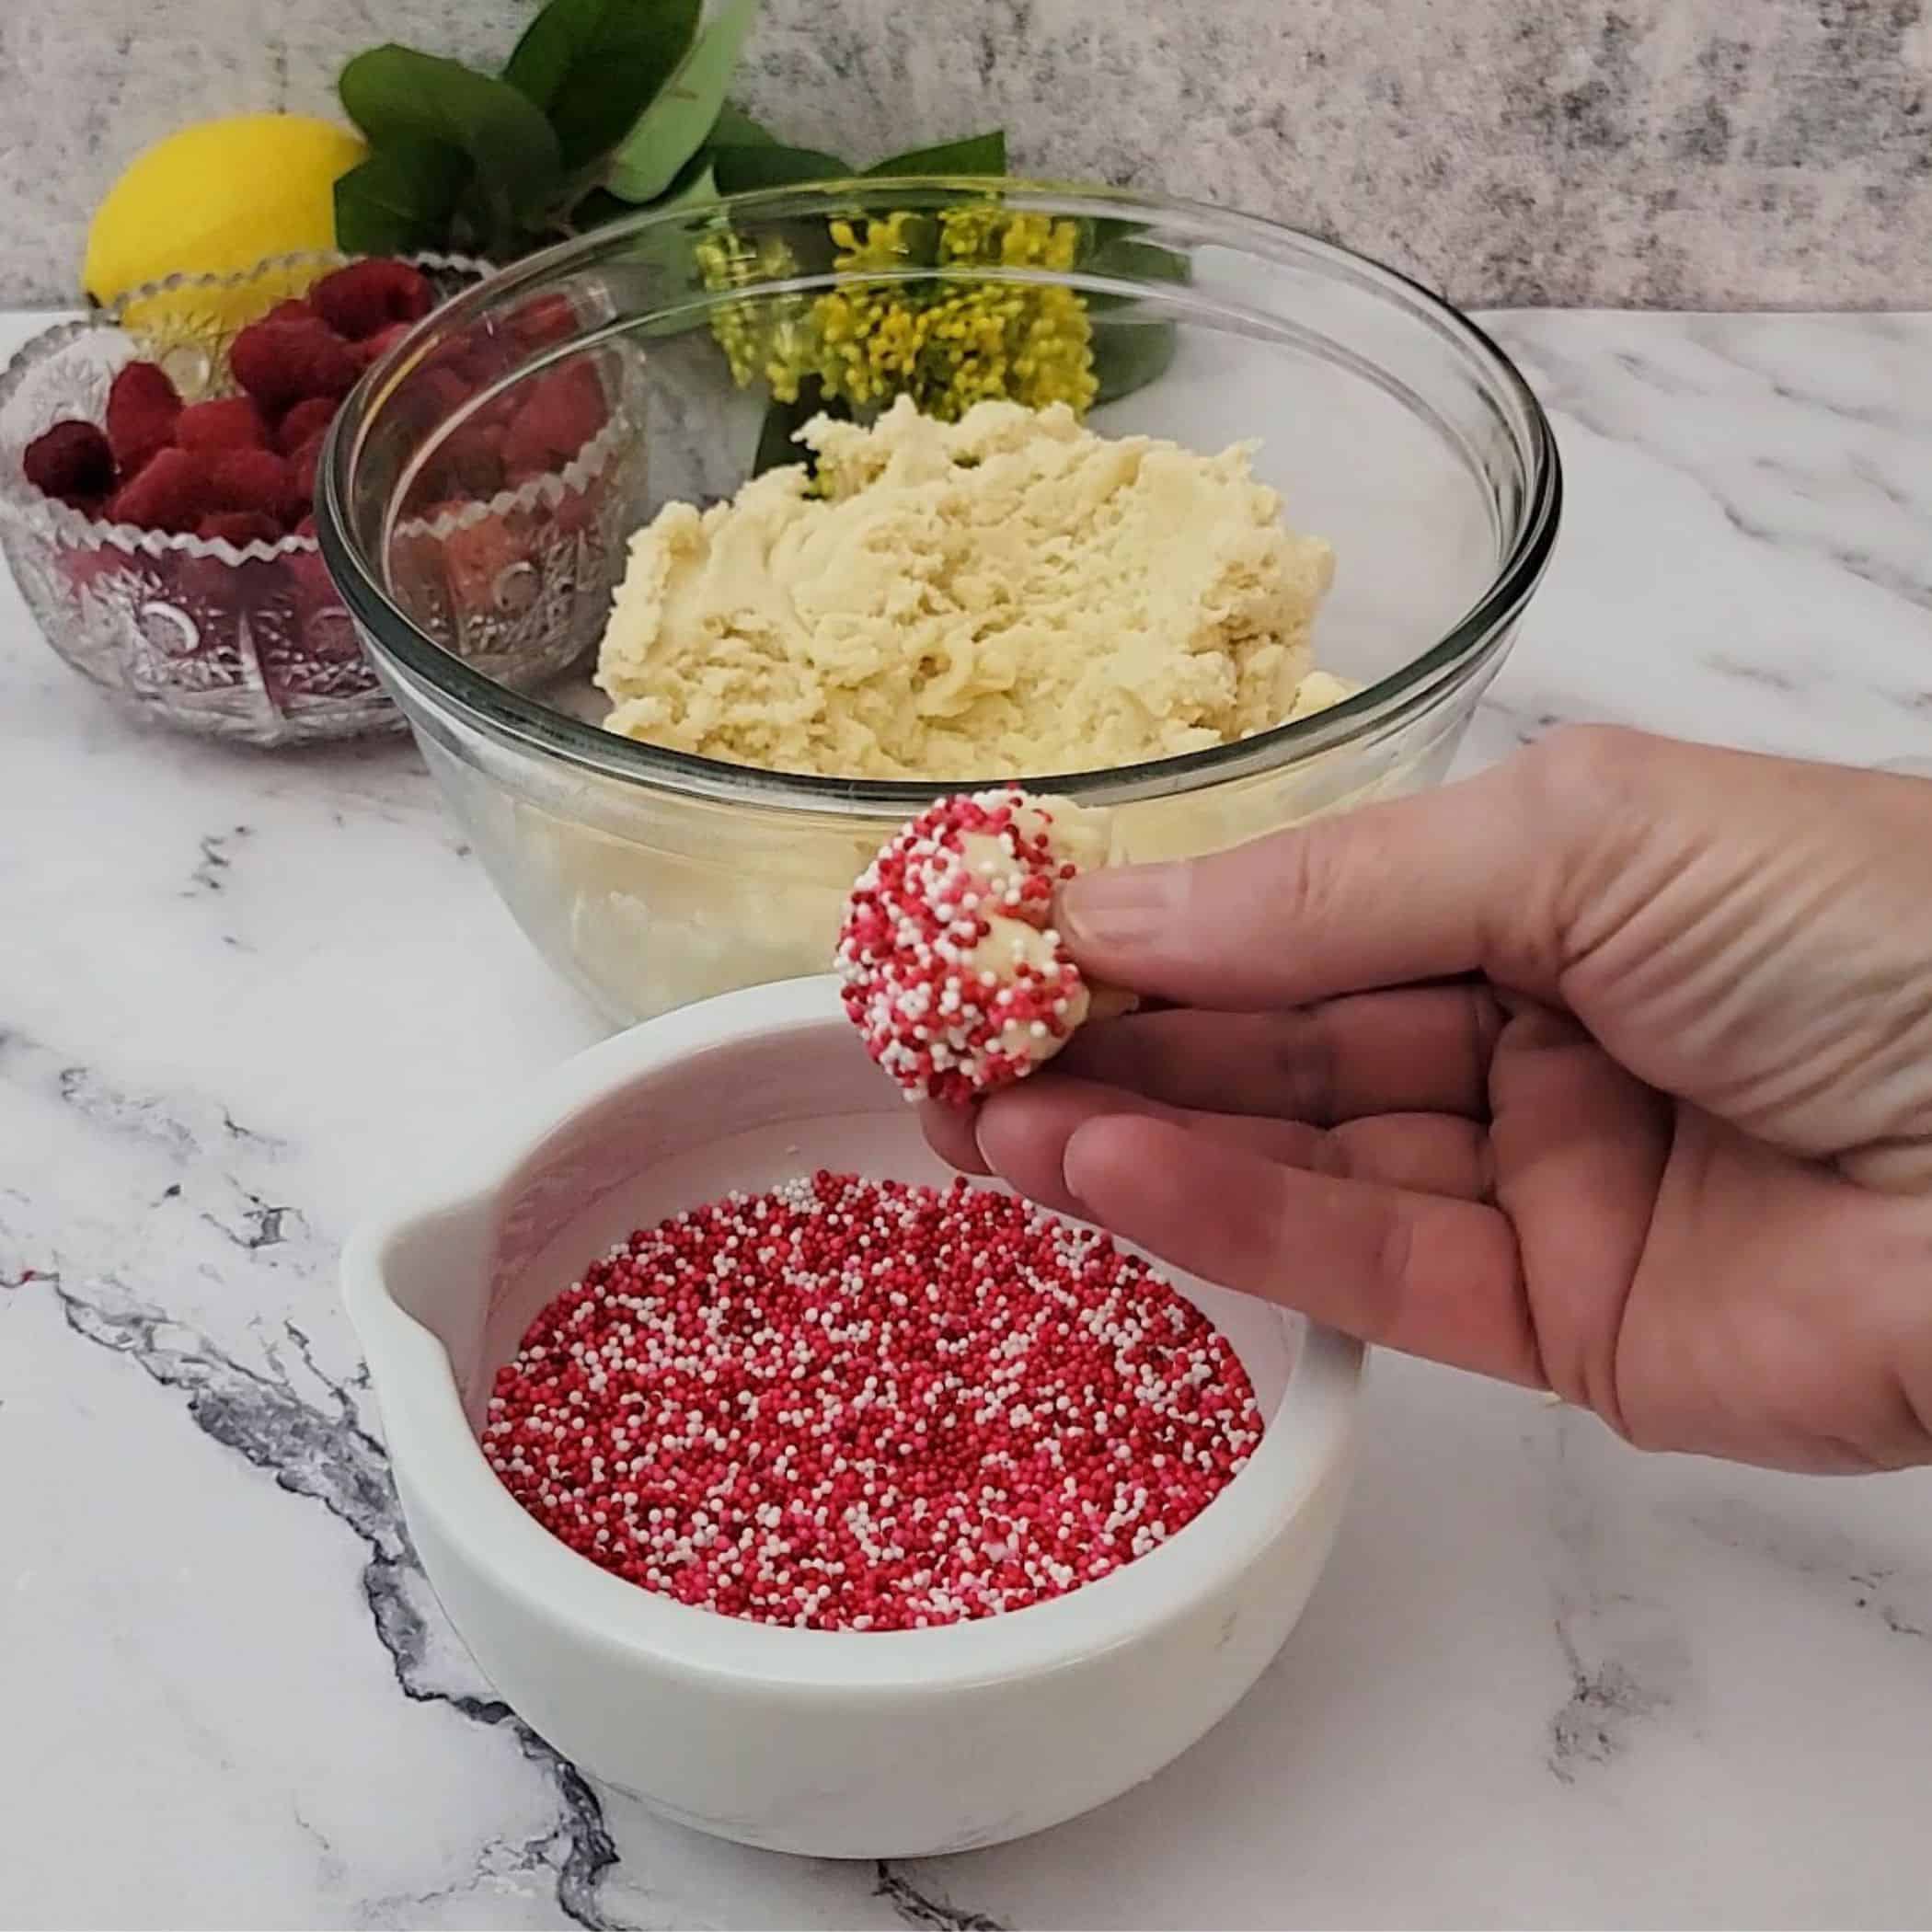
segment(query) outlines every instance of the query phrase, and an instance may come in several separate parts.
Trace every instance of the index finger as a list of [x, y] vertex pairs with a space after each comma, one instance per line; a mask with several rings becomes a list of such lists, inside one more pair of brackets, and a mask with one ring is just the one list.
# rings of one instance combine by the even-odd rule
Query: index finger
[[1262, 1013], [1234, 1013], [1179, 1008], [1137, 1013], [1082, 1029], [1053, 1064], [1053, 1071], [1125, 1088], [1179, 1107], [1275, 1116], [1325, 1126], [1374, 1114], [1437, 1111], [1482, 1119], [1487, 1113], [1490, 1054], [1502, 1021], [1493, 995], [1478, 983], [1405, 987]]
[[1055, 922], [1088, 977], [1193, 1006], [1248, 1010], [1305, 1004], [1337, 995], [1478, 972], [1527, 994], [1553, 1000], [1564, 963], [1570, 907], [1577, 903], [1578, 877], [1599, 850], [1615, 846], [1625, 828], [1592, 797], [1592, 770], [1615, 764], [1616, 749], [1580, 758], [1567, 737], [1563, 752], [1535, 750], [1455, 786], [1315, 821], [1219, 854], [1179, 863], [1098, 869], [1072, 880], [1060, 895]]
[[1291, 1168], [1166, 1121], [1134, 1115], [1086, 1121], [1067, 1139], [1063, 1156], [1063, 1179], [1084, 1216], [1205, 1280], [1284, 1304], [1362, 1340], [1525, 1386], [1547, 1386], [1513, 1230], [1497, 1209], [1478, 1202]]

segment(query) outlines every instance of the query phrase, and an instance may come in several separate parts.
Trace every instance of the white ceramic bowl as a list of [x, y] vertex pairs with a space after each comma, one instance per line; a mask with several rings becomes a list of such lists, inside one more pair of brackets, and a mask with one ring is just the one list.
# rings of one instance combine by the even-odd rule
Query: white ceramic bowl
[[1175, 1276], [1237, 1348], [1268, 1420], [1262, 1444], [1221, 1497], [1167, 1544], [1093, 1584], [1009, 1616], [917, 1632], [808, 1632], [730, 1618], [650, 1593], [594, 1567], [526, 1516], [486, 1464], [475, 1432], [494, 1375], [542, 1305], [629, 1230], [736, 1186], [755, 1189], [821, 1166], [914, 1181], [943, 1179], [911, 1112], [863, 1056], [826, 977], [729, 994], [651, 1021], [582, 1053], [526, 1098], [488, 1144], [361, 1231], [343, 1259], [347, 1303], [373, 1371], [404, 1513], [433, 1588], [481, 1668], [526, 1721], [588, 1773], [683, 1824], [759, 1846], [837, 1857], [944, 1853], [1010, 1839], [1079, 1814], [1154, 1775], [1208, 1730], [1249, 1687], [1293, 1628], [1328, 1555], [1343, 1503], [1361, 1362], [1358, 1346], [1262, 1303]]

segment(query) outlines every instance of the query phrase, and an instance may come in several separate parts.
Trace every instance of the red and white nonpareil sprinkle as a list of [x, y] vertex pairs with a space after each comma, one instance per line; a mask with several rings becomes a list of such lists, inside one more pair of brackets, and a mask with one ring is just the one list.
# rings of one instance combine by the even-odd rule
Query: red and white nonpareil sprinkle
[[1099, 1579], [1182, 1530], [1233, 1478], [1259, 1441], [1262, 1424], [1247, 1374], [1227, 1341], [1183, 1295], [1102, 1234], [961, 1181], [945, 1190], [822, 1172], [755, 1197], [736, 1193], [635, 1234], [544, 1309], [497, 1378], [482, 1437], [489, 1462], [527, 1512], [573, 1549], [631, 1582], [726, 1615], [814, 1629], [890, 1630], [943, 1625], [1019, 1609]]
[[1106, 859], [1101, 815], [1012, 788], [940, 799], [890, 840], [852, 889], [834, 956], [845, 1008], [873, 1058], [913, 1100], [931, 1098], [962, 1106], [1031, 1072], [1062, 1048], [1094, 1008], [1094, 992], [1050, 920], [1054, 891], [1079, 869]]

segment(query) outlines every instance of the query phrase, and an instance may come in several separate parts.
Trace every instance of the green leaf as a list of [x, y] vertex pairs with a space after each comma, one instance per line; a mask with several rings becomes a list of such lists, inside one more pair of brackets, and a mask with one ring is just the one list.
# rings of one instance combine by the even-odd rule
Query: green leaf
[[[653, 224], [644, 234], [631, 238], [622, 248], [622, 260], [641, 265], [662, 279], [666, 291], [681, 292], [696, 288], [702, 281], [694, 255], [694, 220]], [[651, 205], [652, 213], [684, 211], [695, 216], [708, 203], [715, 202], [718, 191], [707, 159], [701, 154], [683, 170], [673, 190]], [[573, 212], [571, 224], [575, 231], [583, 234], [611, 222], [634, 219], [641, 211], [601, 190], [585, 198]], [[640, 338], [680, 335], [706, 326], [685, 314], [661, 324], [634, 324], [633, 332]]]
[[869, 176], [1004, 176], [1007, 166], [1005, 132], [996, 130], [939, 144], [913, 150], [875, 164], [865, 172]]
[[776, 138], [763, 124], [728, 100], [723, 102], [707, 138], [711, 145], [739, 146], [776, 144]]
[[[686, 224], [673, 223], [638, 239], [626, 250], [626, 259], [651, 263], [680, 286], [695, 276], [691, 232]], [[686, 169], [680, 178], [681, 185], [651, 205], [653, 213], [694, 209], [717, 200], [718, 190], [707, 164]], [[599, 196], [599, 204], [606, 204], [619, 217], [635, 216], [638, 212], [635, 206], [606, 196]]]
[[693, 158], [697, 165], [687, 167], [671, 190], [652, 205], [655, 212], [691, 208], [717, 200], [719, 192], [716, 178], [715, 168], [708, 155], [702, 155]]
[[711, 132], [722, 108], [724, 94], [744, 40], [757, 13], [759, 0], [727, 0], [699, 33], [675, 74], [651, 101], [614, 152], [606, 186], [616, 196], [633, 202], [649, 202], [662, 193]]
[[708, 151], [711, 167], [720, 193], [730, 194], [754, 190], [840, 179], [850, 177], [851, 167], [838, 157], [822, 151], [769, 144], [742, 146], [715, 146]]
[[702, 0], [550, 0], [521, 38], [502, 77], [548, 117], [567, 170], [580, 168], [607, 153], [625, 136], [678, 69], [693, 47]]
[[576, 203], [569, 214], [569, 226], [580, 235], [637, 213], [634, 204], [619, 201], [602, 189], [594, 189]]
[[[1079, 265], [1085, 270], [1134, 281], [1184, 284], [1191, 280], [1191, 266], [1185, 254], [1140, 238], [1146, 233], [1144, 224], [1106, 217], [1092, 224], [1087, 247], [1083, 251]], [[1082, 298], [1092, 314], [1102, 314], [1131, 305], [1141, 298], [1126, 293], [1086, 292]]]
[[[681, 290], [696, 286], [700, 280], [694, 258], [692, 224], [686, 221], [657, 224], [625, 246], [624, 260], [642, 264], [666, 279], [666, 288]], [[696, 211], [716, 201], [718, 191], [707, 159], [701, 154], [683, 171], [673, 190], [652, 204], [652, 212]], [[640, 210], [599, 190], [585, 199], [573, 212], [571, 226], [580, 234], [609, 223], [636, 217]], [[665, 324], [637, 324], [633, 331], [640, 337], [680, 335], [696, 327], [688, 316]]]
[[1097, 251], [1081, 265], [1087, 270], [1133, 280], [1162, 282], [1171, 284], [1184, 284], [1190, 280], [1190, 266], [1186, 257], [1161, 245], [1123, 236]]
[[469, 163], [454, 150], [431, 144], [401, 144], [377, 150], [337, 180], [334, 192], [337, 245], [349, 253], [387, 255], [435, 247], [446, 242], [450, 217], [469, 176]]
[[817, 394], [818, 378], [806, 378], [800, 386], [800, 397], [793, 402], [772, 401], [762, 420], [760, 432], [750, 472], [753, 477], [764, 475], [769, 470], [803, 461], [809, 454], [793, 442], [794, 431], [811, 418], [802, 411], [809, 393]]
[[1168, 369], [1177, 349], [1177, 329], [1171, 321], [1133, 321], [1117, 319], [1094, 321], [1092, 328], [1093, 369], [1098, 385], [1094, 406], [1108, 404], [1153, 383]]
[[487, 246], [511, 246], [520, 230], [539, 221], [560, 189], [563, 172], [558, 139], [541, 110], [508, 82], [480, 75], [458, 63], [391, 44], [358, 55], [343, 70], [339, 87], [345, 110], [376, 149], [406, 152], [435, 145], [467, 156], [472, 168], [469, 189]]
[[802, 464], [814, 472], [817, 463], [812, 452], [794, 440], [796, 431], [821, 413], [840, 420], [850, 420], [850, 408], [842, 397], [826, 400], [819, 377], [807, 375], [800, 383], [798, 397], [790, 402], [774, 400], [765, 413], [750, 474], [754, 477], [777, 467]]

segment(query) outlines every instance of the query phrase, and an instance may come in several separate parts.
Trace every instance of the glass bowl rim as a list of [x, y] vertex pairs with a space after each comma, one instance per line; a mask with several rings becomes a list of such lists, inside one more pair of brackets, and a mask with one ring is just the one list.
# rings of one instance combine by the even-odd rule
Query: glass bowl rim
[[[1537, 397], [1508, 352], [1466, 314], [1398, 269], [1288, 224], [1183, 198], [1032, 178], [913, 175], [874, 176], [751, 190], [696, 206], [647, 209], [526, 257], [454, 297], [421, 321], [369, 370], [332, 422], [318, 466], [315, 515], [321, 553], [342, 600], [384, 668], [401, 672], [407, 689], [427, 684], [437, 702], [487, 735], [581, 772], [650, 792], [850, 817], [907, 817], [942, 792], [1015, 784], [1092, 803], [1122, 804], [1283, 768], [1349, 743], [1360, 743], [1467, 680], [1495, 648], [1542, 578], [1562, 517], [1562, 466], [1553, 430]], [[1524, 499], [1503, 558], [1480, 595], [1435, 643], [1378, 681], [1324, 710], [1224, 745], [1110, 769], [1044, 775], [994, 774], [960, 780], [870, 779], [780, 772], [713, 759], [624, 737], [500, 685], [430, 638], [387, 594], [350, 535], [345, 511], [363, 424], [392, 382], [452, 319], [471, 320], [636, 236], [740, 211], [768, 219], [833, 213], [856, 194], [870, 201], [904, 192], [1001, 199], [1011, 208], [1186, 221], [1202, 237], [1266, 261], [1308, 260], [1449, 336], [1523, 416]]]

